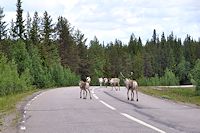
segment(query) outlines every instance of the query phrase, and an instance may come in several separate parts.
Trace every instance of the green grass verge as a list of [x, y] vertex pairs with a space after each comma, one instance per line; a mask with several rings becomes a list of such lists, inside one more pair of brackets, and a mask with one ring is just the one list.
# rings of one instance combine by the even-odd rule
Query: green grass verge
[[16, 104], [20, 102], [21, 100], [29, 95], [31, 95], [35, 92], [39, 90], [34, 89], [26, 92], [15, 94], [10, 95], [6, 96], [4, 96], [0, 97], [0, 132], [3, 130], [1, 129], [4, 124], [4, 117], [10, 113], [13, 113], [14, 112], [16, 116], [13, 120], [12, 123], [14, 126], [18, 120], [19, 116], [19, 112], [16, 111]]
[[193, 104], [200, 106], [200, 96], [197, 95], [195, 89], [196, 88], [164, 88], [157, 90], [159, 89], [156, 89], [148, 87], [140, 87], [140, 91], [146, 94], [162, 98], [173, 100], [179, 102], [181, 102]]
[[15, 110], [16, 108], [16, 104], [20, 101], [27, 96], [32, 94], [38, 90], [32, 90], [30, 91], [21, 93], [9, 95], [7, 96], [0, 97], [0, 113], [2, 114], [11, 112]]

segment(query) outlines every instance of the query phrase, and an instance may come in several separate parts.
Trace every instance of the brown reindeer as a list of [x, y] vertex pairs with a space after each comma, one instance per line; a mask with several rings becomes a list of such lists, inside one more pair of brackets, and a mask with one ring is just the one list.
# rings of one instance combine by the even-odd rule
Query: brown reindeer
[[129, 101], [129, 91], [131, 91], [131, 101], [134, 101], [134, 90], [135, 90], [137, 98], [136, 101], [138, 101], [138, 84], [135, 80], [127, 79], [127, 77], [124, 81], [125, 84], [127, 89], [127, 98]]
[[[121, 73], [120, 73], [124, 79], [124, 82], [127, 89], [127, 98], [129, 101], [129, 91], [131, 91], [131, 101], [134, 101], [134, 90], [135, 90], [137, 98], [136, 101], [138, 101], [138, 85], [137, 81], [131, 79], [125, 78], [125, 76]], [[132, 76], [132, 71], [131, 74]]]
[[[79, 82], [80, 90], [80, 98], [82, 98], [82, 91], [83, 91], [83, 95], [84, 95], [86, 96], [83, 96], [83, 99], [86, 99], [87, 98], [87, 91], [88, 91], [90, 95], [90, 99], [92, 99], [89, 87], [90, 87], [89, 82], [90, 84], [91, 79], [87, 77], [86, 80], [86, 82], [82, 81]], [[88, 79], [89, 79], [89, 80], [88, 81]], [[86, 93], [86, 94], [85, 94], [85, 93]]]

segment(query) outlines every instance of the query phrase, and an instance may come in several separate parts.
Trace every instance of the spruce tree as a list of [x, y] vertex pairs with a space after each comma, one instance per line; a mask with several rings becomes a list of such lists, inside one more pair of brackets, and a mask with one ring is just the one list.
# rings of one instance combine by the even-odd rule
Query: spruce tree
[[44, 13], [44, 15], [42, 21], [42, 32], [41, 30], [42, 40], [43, 42], [48, 45], [51, 43], [52, 33], [53, 35], [53, 29], [54, 31], [52, 21], [53, 21], [50, 15], [49, 16], [46, 10]]
[[16, 13], [17, 11], [15, 26], [14, 31], [16, 35], [16, 37], [21, 38], [19, 39], [24, 39], [24, 35], [25, 29], [23, 17], [23, 10], [21, 6], [22, 4], [21, 0], [17, 0], [17, 5], [16, 3], [17, 8]]
[[31, 19], [28, 11], [27, 15], [26, 26], [26, 31], [25, 35], [26, 41], [30, 40], [30, 36], [31, 26]]
[[40, 38], [40, 27], [39, 26], [40, 20], [38, 16], [38, 12], [35, 12], [34, 15], [31, 28], [30, 33], [30, 38], [33, 44], [36, 45], [37, 44], [38, 45]]
[[5, 21], [3, 21], [3, 19], [5, 16], [3, 12], [3, 8], [1, 6], [0, 9], [0, 42], [3, 38], [4, 40], [7, 36], [7, 29], [6, 28], [7, 26]]

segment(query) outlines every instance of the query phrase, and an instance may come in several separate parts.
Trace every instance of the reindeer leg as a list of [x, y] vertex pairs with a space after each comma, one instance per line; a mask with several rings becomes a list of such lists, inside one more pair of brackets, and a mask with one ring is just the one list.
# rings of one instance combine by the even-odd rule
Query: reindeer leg
[[80, 98], [82, 98], [82, 89], [80, 89]]
[[138, 90], [136, 88], [136, 92], [137, 100], [138, 102]]
[[134, 101], [134, 90], [131, 90], [131, 101]]
[[86, 92], [85, 99], [87, 99], [87, 90], [85, 90]]
[[90, 95], [90, 99], [92, 99], [91, 94], [89, 88], [88, 90]]
[[117, 87], [115, 85], [115, 90], [118, 91]]
[[129, 89], [127, 89], [127, 98], [129, 101]]

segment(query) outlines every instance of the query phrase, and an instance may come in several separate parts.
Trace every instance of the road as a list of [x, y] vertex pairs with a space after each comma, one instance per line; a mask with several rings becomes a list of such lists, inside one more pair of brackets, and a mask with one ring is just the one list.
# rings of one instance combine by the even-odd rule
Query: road
[[42, 93], [38, 95], [28, 102], [24, 108], [23, 117], [19, 126], [19, 133], [95, 133], [143, 133], [200, 133], [200, 128], [199, 124], [200, 120], [200, 108], [193, 106], [175, 103], [170, 101], [152, 97], [141, 93], [139, 93], [139, 102], [133, 101], [128, 101], [126, 98], [126, 89], [122, 87], [120, 91], [112, 91], [110, 87], [107, 88], [95, 86], [91, 88], [93, 92], [91, 101], [89, 98], [85, 99], [79, 99], [79, 87], [70, 87], [53, 89]]

